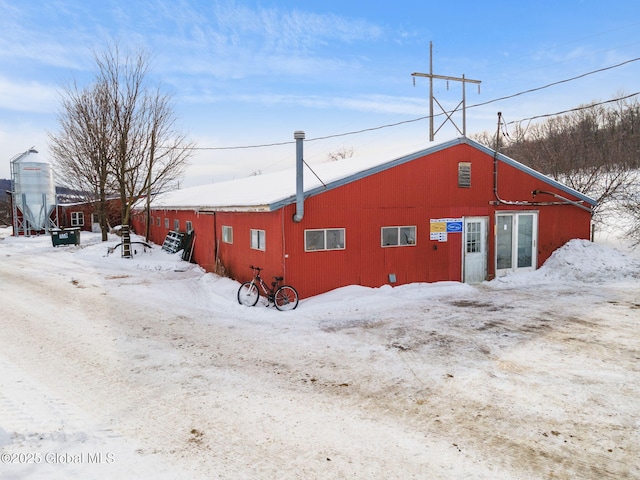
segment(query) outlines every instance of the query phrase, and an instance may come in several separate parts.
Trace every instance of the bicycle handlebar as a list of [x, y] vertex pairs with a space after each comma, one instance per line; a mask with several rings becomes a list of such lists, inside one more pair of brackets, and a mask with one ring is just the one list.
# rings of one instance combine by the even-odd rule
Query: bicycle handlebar
[[254, 270], [260, 271], [264, 268], [258, 267], [256, 267], [252, 265], [250, 265], [250, 268]]

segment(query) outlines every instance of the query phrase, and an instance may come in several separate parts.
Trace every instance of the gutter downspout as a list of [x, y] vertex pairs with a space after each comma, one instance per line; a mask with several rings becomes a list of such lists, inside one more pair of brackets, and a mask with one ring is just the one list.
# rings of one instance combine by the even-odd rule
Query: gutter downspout
[[[542, 205], [551, 205], [551, 203], [524, 201], [511, 201], [500, 198], [498, 190], [498, 152], [500, 144], [499, 141], [499, 136], [502, 114], [498, 111], [498, 130], [496, 134], [496, 144], [493, 157], [493, 189], [495, 200], [488, 202], [493, 205], [529, 205], [533, 206]], [[554, 203], [556, 204], [573, 205], [593, 213], [592, 209], [576, 201], [573, 201], [560, 195], [540, 190], [535, 190], [531, 192], [534, 199], [537, 194], [546, 194], [551, 195], [563, 201], [560, 203]]]
[[304, 214], [304, 197], [303, 174], [304, 161], [303, 158], [303, 145], [305, 137], [305, 131], [294, 131], [294, 138], [296, 141], [296, 212], [293, 216], [293, 221], [298, 223], [302, 221]]

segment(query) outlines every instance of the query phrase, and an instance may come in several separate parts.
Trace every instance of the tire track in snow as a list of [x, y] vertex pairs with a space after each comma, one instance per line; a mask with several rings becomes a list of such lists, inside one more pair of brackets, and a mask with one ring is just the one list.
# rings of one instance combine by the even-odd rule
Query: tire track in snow
[[[550, 368], [546, 355], [588, 363], [588, 354], [601, 355], [607, 345], [621, 344], [615, 336], [593, 350], [581, 348], [589, 342], [562, 339], [584, 330], [585, 325], [572, 325], [560, 317], [543, 329], [539, 318], [554, 317], [554, 291], [543, 302], [528, 294], [519, 295], [516, 309], [498, 312], [479, 306], [498, 302], [499, 294], [483, 291], [458, 305], [430, 306], [429, 315], [442, 319], [442, 335], [436, 322], [423, 330], [419, 312], [406, 311], [408, 319], [379, 319], [393, 310], [386, 310], [370, 323], [359, 317], [344, 331], [334, 327], [323, 340], [365, 329], [368, 336], [354, 335], [352, 343], [336, 342], [371, 352], [337, 352], [298, 343], [295, 335], [288, 341], [285, 329], [256, 339], [258, 319], [247, 327], [228, 328], [229, 322], [200, 323], [198, 319], [163, 313], [162, 306], [150, 308], [126, 301], [125, 296], [143, 297], [146, 288], [136, 285], [138, 278], [128, 278], [129, 290], [116, 297], [101, 297], [99, 278], [76, 277], [81, 288], [71, 285], [69, 271], [57, 274], [63, 282], [49, 291], [45, 281], [36, 289], [46, 303], [54, 296], [66, 309], [36, 323], [29, 321], [38, 309], [28, 305], [26, 318], [11, 319], [11, 328], [24, 345], [13, 351], [16, 362], [27, 352], [31, 371], [45, 379], [56, 372], [77, 379], [75, 389], [51, 376], [51, 385], [125, 434], [142, 440], [146, 453], [156, 451], [185, 465], [201, 462], [202, 466], [191, 471], [228, 477], [343, 478], [357, 473], [370, 477], [380, 476], [388, 458], [403, 466], [403, 478], [431, 476], [446, 478], [498, 478], [521, 478], [542, 473], [562, 478], [614, 478], [623, 472], [627, 478], [640, 478], [624, 456], [637, 453], [628, 427], [619, 430], [617, 438], [599, 424], [604, 439], [618, 439], [628, 450], [606, 452], [589, 431], [589, 414], [575, 421], [562, 421], [562, 415], [577, 414], [594, 391], [586, 388], [582, 402], [572, 406], [571, 390], [550, 391], [568, 398], [546, 397], [540, 387], [559, 388], [543, 380], [546, 371], [528, 379], [538, 360], [542, 368]], [[575, 302], [577, 313], [597, 308], [564, 292], [563, 302]], [[393, 369], [400, 358], [420, 383]], [[485, 344], [467, 339], [477, 331], [482, 333]], [[544, 309], [524, 313], [532, 301]], [[628, 343], [627, 354], [637, 347], [637, 336]], [[396, 341], [407, 350], [386, 349]], [[114, 318], [117, 304], [126, 313]], [[428, 452], [441, 452], [440, 459]], [[543, 409], [531, 404], [539, 400]], [[84, 313], [87, 304], [94, 310]]]
[[[388, 457], [403, 465], [403, 478], [421, 478], [426, 467], [433, 472], [461, 472], [465, 469], [453, 449], [438, 439], [429, 439], [393, 417], [377, 417], [347, 397], [336, 403], [335, 389], [311, 394], [309, 388], [300, 388], [300, 378], [275, 378], [272, 369], [265, 369], [265, 360], [273, 359], [283, 366], [291, 355], [305, 354], [305, 347], [296, 347], [283, 337], [272, 340], [255, 337], [254, 331], [177, 319], [163, 313], [162, 306], [151, 309], [123, 300], [124, 295], [142, 296], [145, 289], [136, 287], [134, 278], [127, 279], [132, 285], [117, 298], [102, 295], [99, 277], [88, 278], [62, 270], [56, 275], [64, 281], [52, 286], [47, 281], [33, 281], [25, 272], [12, 272], [10, 294], [17, 299], [8, 308], [17, 315], [1, 320], [7, 334], [0, 339], [0, 346], [12, 360], [28, 368], [28, 372], [114, 430], [116, 434], [139, 440], [145, 454], [158, 454], [181, 466], [192, 477], [254, 478], [259, 477], [298, 478], [342, 478], [363, 473], [372, 478], [388, 471]], [[40, 298], [45, 305], [60, 305], [60, 311], [44, 312], [38, 305]], [[17, 300], [28, 290], [32, 303]], [[309, 361], [314, 364], [319, 354], [311, 351]], [[330, 378], [339, 372], [329, 371]]]
[[[120, 349], [119, 345], [126, 333], [113, 320], [113, 307], [105, 297], [101, 303], [95, 303], [101, 297], [88, 289], [79, 289], [71, 284], [43, 285], [27, 276], [14, 273], [4, 289], [15, 299], [21, 299], [27, 291], [31, 301], [13, 305], [11, 317], [3, 318], [3, 334], [0, 339], [2, 351], [15, 362], [29, 367], [29, 373], [50, 386], [61, 396], [69, 399], [119, 433], [140, 440], [148, 453], [180, 451], [183, 443], [190, 424], [186, 418], [175, 415], [176, 404], [168, 405], [164, 402], [172, 398], [159, 394], [163, 385], [139, 385], [128, 376], [131, 361], [130, 352]], [[43, 312], [39, 305], [64, 304], [59, 311]], [[85, 305], [93, 305], [88, 314], [83, 313]], [[120, 308], [127, 312], [127, 305], [118, 302]], [[176, 403], [181, 404], [185, 399], [180, 397]]]
[[1, 478], [46, 478], [50, 480], [65, 480], [71, 478], [138, 478], [151, 471], [156, 472], [154, 478], [161, 480], [177, 480], [179, 474], [170, 466], [151, 456], [144, 457], [137, 453], [135, 444], [121, 436], [105, 425], [97, 424], [76, 405], [70, 403], [34, 379], [14, 363], [0, 355], [0, 446], [5, 457], [16, 461], [3, 462]]

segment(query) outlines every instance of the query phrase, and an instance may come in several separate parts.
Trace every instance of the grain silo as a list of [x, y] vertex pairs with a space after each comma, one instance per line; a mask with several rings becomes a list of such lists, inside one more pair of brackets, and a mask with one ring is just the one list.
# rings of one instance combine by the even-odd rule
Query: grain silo
[[25, 152], [17, 155], [11, 159], [11, 171], [13, 202], [13, 221], [14, 235], [28, 235], [48, 232], [53, 228], [57, 228], [55, 215], [56, 203], [56, 195], [51, 164], [40, 157], [37, 150], [31, 148]]

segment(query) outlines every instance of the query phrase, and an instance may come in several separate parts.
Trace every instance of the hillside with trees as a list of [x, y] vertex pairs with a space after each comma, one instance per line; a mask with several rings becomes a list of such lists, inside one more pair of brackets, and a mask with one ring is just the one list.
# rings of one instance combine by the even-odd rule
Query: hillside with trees
[[598, 204], [594, 212], [594, 222], [602, 227], [604, 211], [608, 216], [613, 212], [621, 213], [632, 222], [627, 231], [628, 236], [636, 245], [640, 243], [640, 106], [637, 96], [629, 96], [616, 101], [596, 103], [581, 106], [563, 115], [551, 117], [541, 122], [526, 124], [521, 123], [504, 124], [500, 116], [496, 133], [485, 132], [474, 136], [475, 140], [516, 160], [597, 200]]
[[7, 179], [0, 179], [0, 225], [11, 225], [11, 216], [9, 198], [9, 194], [6, 192], [9, 192], [11, 188], [11, 181]]

